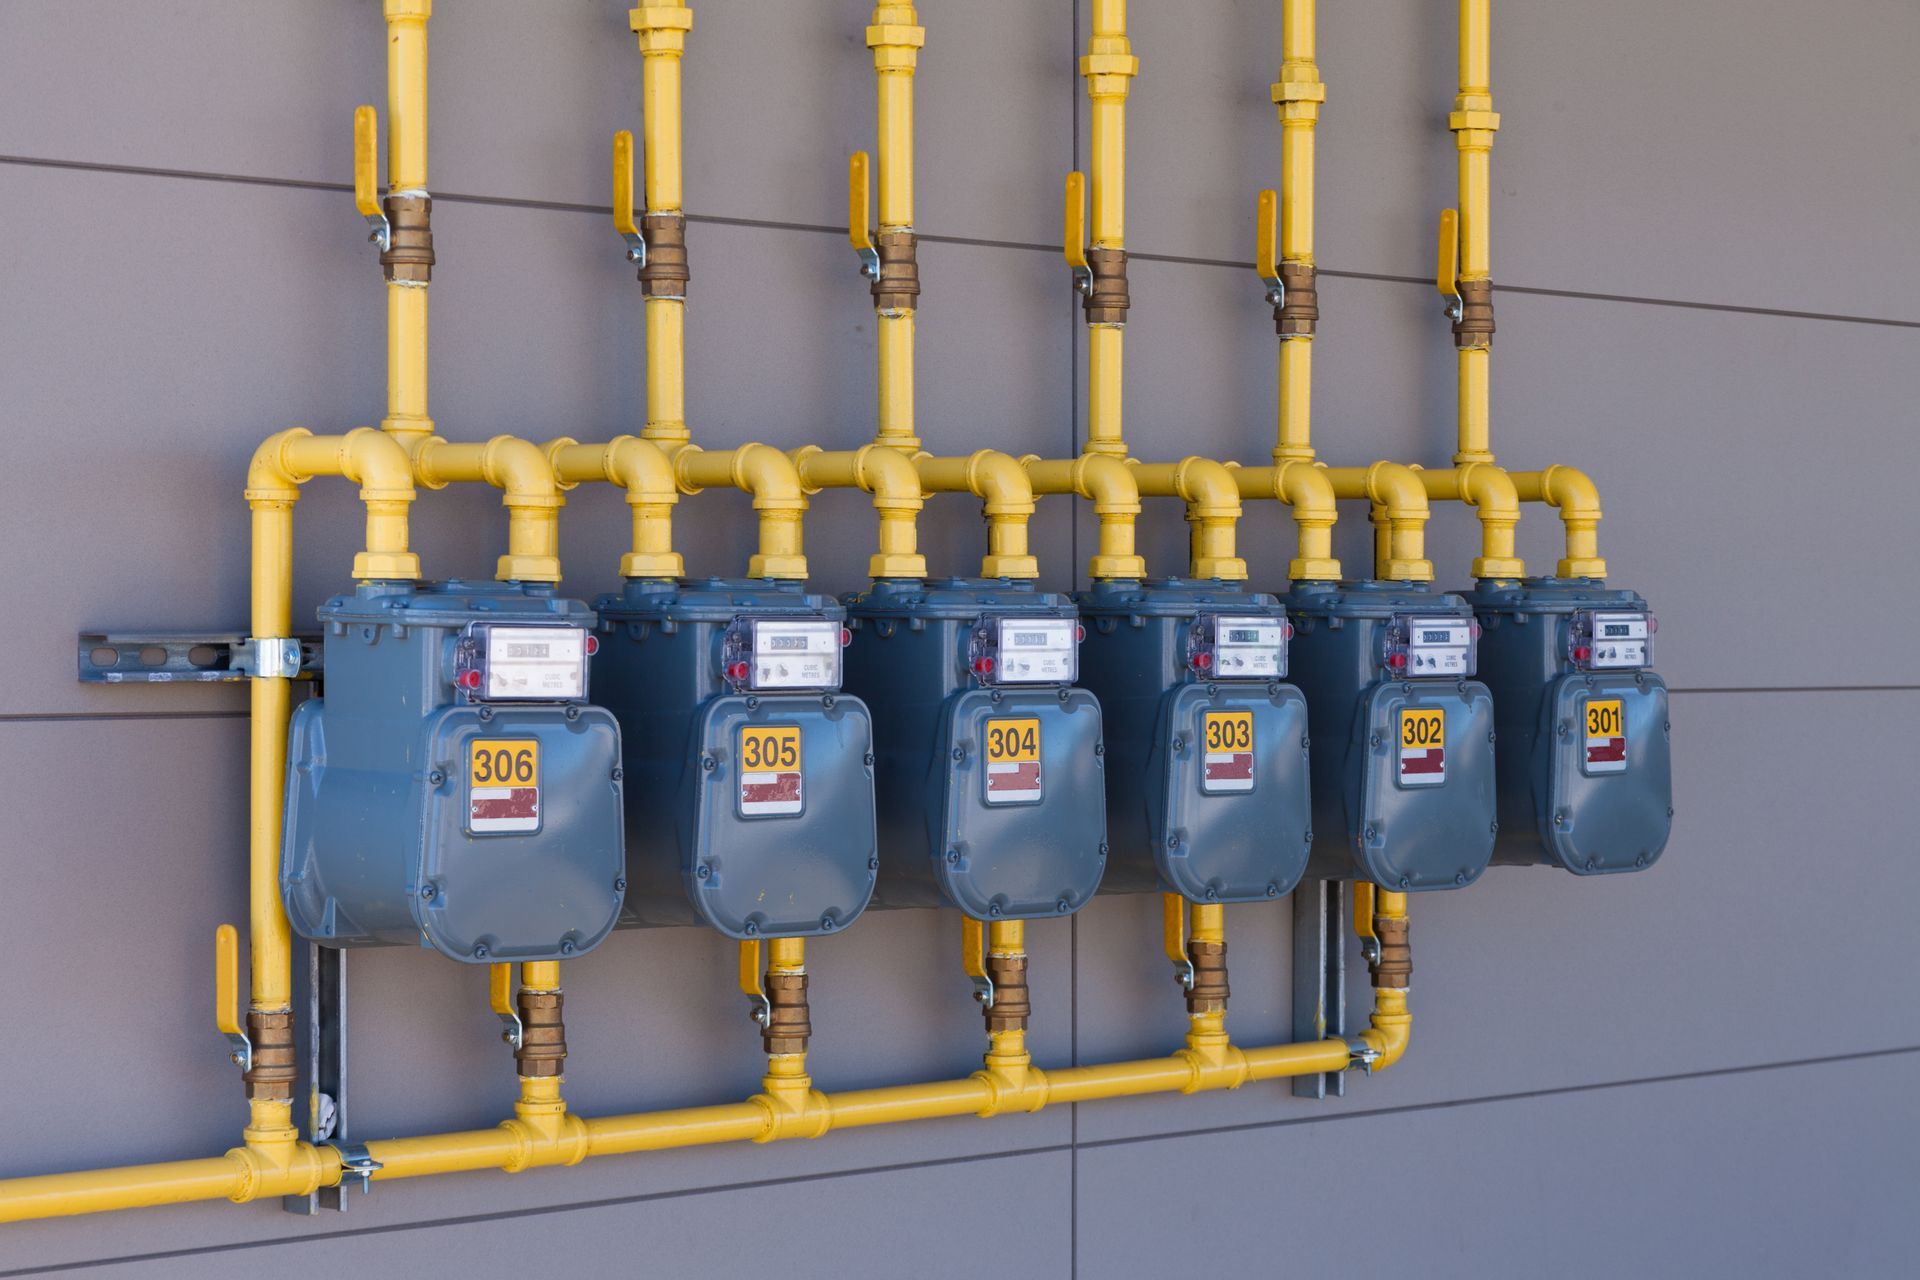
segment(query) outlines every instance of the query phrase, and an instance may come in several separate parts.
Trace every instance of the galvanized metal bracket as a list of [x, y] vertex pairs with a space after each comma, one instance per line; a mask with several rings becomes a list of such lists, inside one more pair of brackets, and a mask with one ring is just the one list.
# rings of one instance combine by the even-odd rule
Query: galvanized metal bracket
[[303, 977], [305, 1015], [300, 1029], [308, 1093], [307, 1139], [314, 1145], [331, 1145], [342, 1152], [343, 1175], [339, 1185], [319, 1188], [308, 1195], [286, 1195], [281, 1202], [285, 1211], [309, 1217], [323, 1210], [345, 1211], [345, 1188], [356, 1179], [365, 1193], [369, 1174], [380, 1167], [361, 1147], [351, 1145], [348, 1135], [346, 951], [309, 943]]
[[239, 632], [82, 632], [77, 636], [77, 673], [82, 684], [239, 682], [257, 675], [266, 678], [313, 679], [322, 669], [322, 639], [316, 635], [256, 639]]
[[[1346, 1024], [1345, 993], [1345, 885], [1339, 881], [1311, 880], [1302, 882], [1293, 892], [1292, 1033], [1295, 1042], [1345, 1038]], [[1344, 1075], [1337, 1072], [1294, 1077], [1291, 1087], [1294, 1097], [1319, 1099], [1345, 1095]], [[1372, 1050], [1349, 1040], [1351, 1064], [1370, 1070]]]
[[369, 1193], [372, 1175], [384, 1168], [383, 1163], [372, 1157], [368, 1148], [362, 1144], [347, 1144], [339, 1142], [327, 1143], [339, 1152], [341, 1160], [341, 1180], [337, 1187], [328, 1189], [342, 1193], [350, 1181], [357, 1181], [363, 1195]]

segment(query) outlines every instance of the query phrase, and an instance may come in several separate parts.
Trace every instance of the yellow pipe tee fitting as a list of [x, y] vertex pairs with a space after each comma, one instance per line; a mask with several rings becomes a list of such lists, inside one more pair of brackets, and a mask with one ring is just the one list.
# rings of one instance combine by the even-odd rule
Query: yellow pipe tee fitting
[[1029, 551], [1029, 522], [1036, 505], [1030, 479], [1018, 460], [996, 450], [983, 449], [964, 457], [937, 457], [921, 452], [912, 457], [922, 486], [929, 492], [967, 492], [980, 499], [987, 524], [988, 550], [981, 563], [982, 577], [1032, 580], [1038, 576], [1037, 560]]
[[1195, 579], [1245, 580], [1247, 573], [1245, 561], [1236, 554], [1236, 524], [1242, 513], [1240, 493], [1235, 476], [1226, 466], [1209, 459], [1191, 456], [1173, 464], [1131, 464], [1141, 494], [1178, 497], [1185, 502], [1191, 544], [1189, 573]]
[[774, 579], [804, 580], [807, 575], [800, 519], [807, 508], [805, 492], [793, 462], [779, 450], [763, 444], [749, 443], [730, 450], [709, 452], [692, 445], [681, 445], [672, 451], [676, 482], [681, 492], [690, 495], [711, 487], [732, 487], [751, 493], [759, 524], [759, 549], [749, 562], [749, 576]]
[[673, 550], [671, 515], [679, 496], [671, 460], [655, 443], [629, 435], [621, 435], [603, 445], [584, 445], [564, 436], [545, 445], [559, 487], [564, 490], [584, 481], [604, 481], [624, 488], [632, 519], [632, 548], [620, 560], [621, 577], [671, 579], [684, 575], [682, 557]]
[[1554, 464], [1543, 471], [1512, 473], [1518, 494], [1522, 501], [1542, 501], [1558, 509], [1565, 529], [1565, 556], [1558, 562], [1556, 573], [1561, 577], [1605, 578], [1608, 566], [1597, 550], [1597, 527], [1602, 515], [1597, 488], [1589, 477], [1576, 468]]
[[1433, 565], [1425, 556], [1424, 529], [1430, 513], [1425, 487], [1419, 473], [1412, 468], [1380, 460], [1367, 467], [1327, 468], [1325, 472], [1339, 498], [1366, 499], [1384, 510], [1386, 553], [1377, 557], [1376, 573], [1385, 580], [1422, 582], [1433, 580]]
[[1076, 494], [1092, 502], [1098, 523], [1098, 548], [1089, 561], [1089, 576], [1099, 580], [1130, 580], [1145, 577], [1145, 562], [1135, 549], [1135, 523], [1140, 509], [1139, 492], [1130, 467], [1112, 456], [1085, 454], [1072, 460], [1044, 460], [1033, 454], [1020, 458], [1035, 494]]
[[451, 482], [484, 482], [501, 490], [509, 515], [509, 549], [497, 562], [496, 576], [502, 581], [557, 582], [560, 578], [557, 510], [564, 503], [547, 454], [537, 445], [515, 436], [499, 435], [482, 444], [450, 443], [436, 436], [419, 442], [413, 453], [415, 478], [425, 486], [436, 490]]
[[871, 578], [921, 579], [927, 575], [925, 558], [917, 552], [917, 517], [925, 502], [915, 463], [904, 454], [886, 446], [866, 445], [857, 450], [829, 452], [808, 444], [788, 454], [805, 491], [810, 494], [826, 488], [856, 488], [869, 493], [879, 519], [877, 552], [869, 559], [868, 573]]

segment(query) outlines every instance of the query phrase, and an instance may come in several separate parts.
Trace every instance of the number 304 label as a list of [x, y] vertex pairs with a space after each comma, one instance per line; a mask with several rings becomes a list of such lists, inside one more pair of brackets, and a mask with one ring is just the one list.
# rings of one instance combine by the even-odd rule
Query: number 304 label
[[1625, 772], [1627, 766], [1623, 703], [1621, 699], [1588, 700], [1585, 707], [1585, 771], [1590, 774]]
[[475, 738], [470, 745], [469, 788], [469, 830], [475, 833], [508, 833], [537, 831], [540, 823], [539, 750], [538, 740]]
[[739, 732], [739, 813], [745, 817], [788, 816], [800, 814], [803, 808], [803, 779], [801, 731], [799, 725], [773, 725], [769, 726], [742, 726]]
[[1445, 733], [1445, 710], [1441, 708], [1404, 708], [1399, 712], [1398, 781], [1404, 787], [1444, 784], [1446, 772]]
[[1042, 765], [1040, 752], [1041, 724], [1039, 718], [989, 719], [986, 724], [986, 758], [985, 799], [988, 804], [1031, 803], [1043, 799]]

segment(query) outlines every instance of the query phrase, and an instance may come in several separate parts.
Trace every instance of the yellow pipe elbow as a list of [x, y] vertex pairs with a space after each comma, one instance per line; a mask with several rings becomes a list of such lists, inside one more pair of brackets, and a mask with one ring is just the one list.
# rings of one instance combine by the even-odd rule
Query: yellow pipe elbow
[[917, 515], [924, 505], [924, 495], [914, 461], [887, 445], [868, 445], [852, 451], [826, 451], [810, 444], [788, 454], [805, 491], [810, 494], [828, 488], [857, 488], [869, 494], [878, 517], [878, 549], [869, 562], [869, 576], [876, 578], [910, 579], [926, 577], [925, 559], [917, 550]]
[[482, 444], [450, 443], [436, 436], [419, 442], [413, 453], [414, 478], [429, 488], [440, 488], [451, 482], [483, 482], [501, 490], [509, 518], [508, 552], [497, 561], [496, 576], [503, 581], [556, 582], [560, 579], [557, 512], [563, 501], [548, 455], [537, 445], [515, 436], [499, 435]]
[[803, 580], [808, 573], [803, 548], [801, 519], [808, 503], [796, 466], [785, 454], [770, 446], [751, 442], [728, 451], [708, 452], [689, 444], [673, 452], [676, 482], [682, 493], [692, 494], [709, 487], [734, 487], [751, 494], [758, 517], [759, 549], [749, 562], [749, 576], [773, 579]]
[[1324, 474], [1324, 469], [1298, 460], [1281, 463], [1275, 468], [1274, 491], [1277, 498], [1291, 508], [1297, 529], [1297, 556], [1289, 563], [1289, 579], [1296, 581], [1335, 581], [1341, 577], [1341, 566], [1332, 549], [1332, 531], [1337, 518], [1337, 504], [1332, 483]]
[[1199, 579], [1244, 580], [1247, 575], [1245, 561], [1236, 554], [1236, 524], [1242, 513], [1239, 487], [1233, 473], [1217, 461], [1191, 455], [1174, 464], [1132, 464], [1140, 492], [1153, 495], [1176, 496], [1185, 501], [1190, 534], [1190, 576]]
[[620, 574], [628, 578], [676, 578], [684, 574], [682, 558], [673, 550], [671, 515], [679, 496], [671, 459], [654, 442], [623, 434], [604, 445], [582, 445], [567, 437], [556, 438], [544, 447], [554, 472], [556, 484], [563, 490], [583, 481], [605, 481], [624, 488], [632, 519], [632, 547], [620, 561]]
[[1430, 511], [1425, 486], [1418, 471], [1400, 464], [1382, 461], [1365, 468], [1327, 468], [1326, 473], [1338, 497], [1354, 499], [1364, 498], [1384, 509], [1386, 521], [1386, 555], [1377, 557], [1376, 572], [1384, 579], [1402, 581], [1432, 581], [1432, 563], [1425, 557], [1424, 530]]
[[1130, 467], [1116, 458], [1101, 454], [1084, 454], [1072, 460], [1044, 460], [1033, 454], [1020, 458], [1035, 493], [1071, 493], [1093, 502], [1098, 524], [1098, 548], [1089, 561], [1089, 576], [1102, 580], [1137, 579], [1145, 576], [1145, 562], [1135, 549], [1135, 523], [1140, 510], [1139, 491]]
[[1516, 579], [1525, 576], [1525, 562], [1516, 554], [1515, 531], [1520, 515], [1520, 502], [1515, 481], [1502, 469], [1489, 463], [1466, 463], [1459, 468], [1459, 491], [1462, 498], [1475, 508], [1482, 530], [1481, 555], [1472, 563], [1472, 576], [1479, 580]]
[[300, 427], [272, 435], [258, 447], [249, 465], [246, 499], [257, 509], [289, 505], [298, 498], [297, 486], [313, 476], [337, 475], [360, 485], [360, 497], [366, 507], [366, 545], [355, 557], [352, 572], [356, 580], [414, 580], [420, 576], [419, 560], [409, 548], [408, 512], [416, 494], [411, 465], [402, 444], [373, 428], [357, 428], [343, 435], [316, 436]]
[[980, 499], [988, 530], [988, 553], [983, 557], [981, 573], [984, 578], [1032, 579], [1038, 576], [1037, 560], [1029, 552], [1028, 524], [1035, 507], [1032, 481], [1019, 461], [999, 451], [984, 449], [963, 457], [937, 457], [921, 452], [913, 458], [922, 486], [931, 492], [967, 492]]
[[1553, 465], [1540, 472], [1515, 474], [1522, 500], [1543, 501], [1558, 509], [1565, 529], [1565, 557], [1559, 561], [1556, 572], [1561, 577], [1605, 578], [1608, 566], [1597, 550], [1597, 526], [1602, 517], [1599, 495], [1593, 481], [1581, 471], [1564, 465]]

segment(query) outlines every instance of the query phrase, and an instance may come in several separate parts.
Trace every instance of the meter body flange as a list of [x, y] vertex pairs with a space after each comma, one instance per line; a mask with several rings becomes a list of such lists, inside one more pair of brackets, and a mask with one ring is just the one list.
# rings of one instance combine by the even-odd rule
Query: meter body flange
[[[1083, 682], [1099, 699], [1106, 727], [1110, 864], [1103, 891], [1175, 891], [1195, 902], [1245, 902], [1277, 897], [1291, 891], [1305, 872], [1311, 843], [1307, 700], [1284, 678], [1285, 614], [1276, 598], [1218, 581], [1166, 580], [1102, 582], [1075, 597], [1088, 632], [1082, 651]], [[1237, 678], [1195, 643], [1224, 618], [1273, 622], [1282, 661], [1272, 676]]]
[[732, 643], [755, 622], [844, 624], [844, 610], [831, 598], [774, 580], [705, 579], [681, 581], [629, 580], [621, 593], [598, 599], [600, 649], [593, 661], [594, 697], [619, 718], [625, 741], [628, 892], [622, 926], [704, 923], [735, 939], [820, 936], [842, 929], [865, 910], [877, 872], [871, 718], [863, 702], [837, 688], [757, 689], [726, 674]]
[[[1572, 633], [1582, 616], [1650, 617], [1646, 600], [1630, 590], [1610, 589], [1597, 580], [1541, 578], [1482, 585], [1467, 596], [1482, 624], [1481, 672], [1495, 699], [1501, 834], [1492, 861], [1509, 865], [1552, 864], [1581, 875], [1642, 870], [1659, 858], [1669, 839], [1673, 803], [1667, 686], [1651, 669], [1584, 669], [1572, 656], [1581, 643], [1596, 647], [1605, 639]], [[1602, 724], [1589, 734], [1589, 709]]]
[[1488, 866], [1496, 833], [1494, 718], [1492, 696], [1486, 685], [1420, 652], [1401, 653], [1401, 666], [1391, 666], [1393, 632], [1408, 619], [1425, 619], [1466, 639], [1473, 615], [1463, 598], [1408, 582], [1299, 583], [1282, 599], [1295, 628], [1290, 654], [1290, 675], [1307, 699], [1310, 720], [1314, 845], [1307, 874], [1326, 879], [1358, 878], [1401, 891], [1450, 889], [1472, 883]]
[[1073, 638], [1078, 616], [1071, 599], [1010, 580], [943, 579], [933, 581], [879, 580], [867, 591], [849, 596], [848, 684], [874, 708], [880, 821], [885, 855], [877, 898], [888, 906], [953, 906], [975, 919], [1024, 919], [1063, 915], [1083, 907], [1098, 889], [1106, 864], [1105, 796], [1101, 709], [1087, 690], [1051, 680], [1001, 685], [990, 678], [1011, 651], [995, 651], [990, 640], [1001, 623]]
[[325, 695], [296, 709], [290, 731], [281, 885], [289, 919], [300, 936], [336, 947], [419, 943], [468, 963], [559, 959], [585, 953], [612, 929], [622, 900], [620, 732], [613, 715], [587, 704], [584, 682], [567, 688], [580, 696], [535, 695], [497, 701], [463, 687], [460, 678], [489, 627], [506, 628], [525, 641], [555, 627], [556, 648], [584, 664], [584, 641], [595, 619], [584, 603], [557, 597], [544, 585], [450, 581], [426, 584], [371, 584], [320, 607], [327, 667]]

